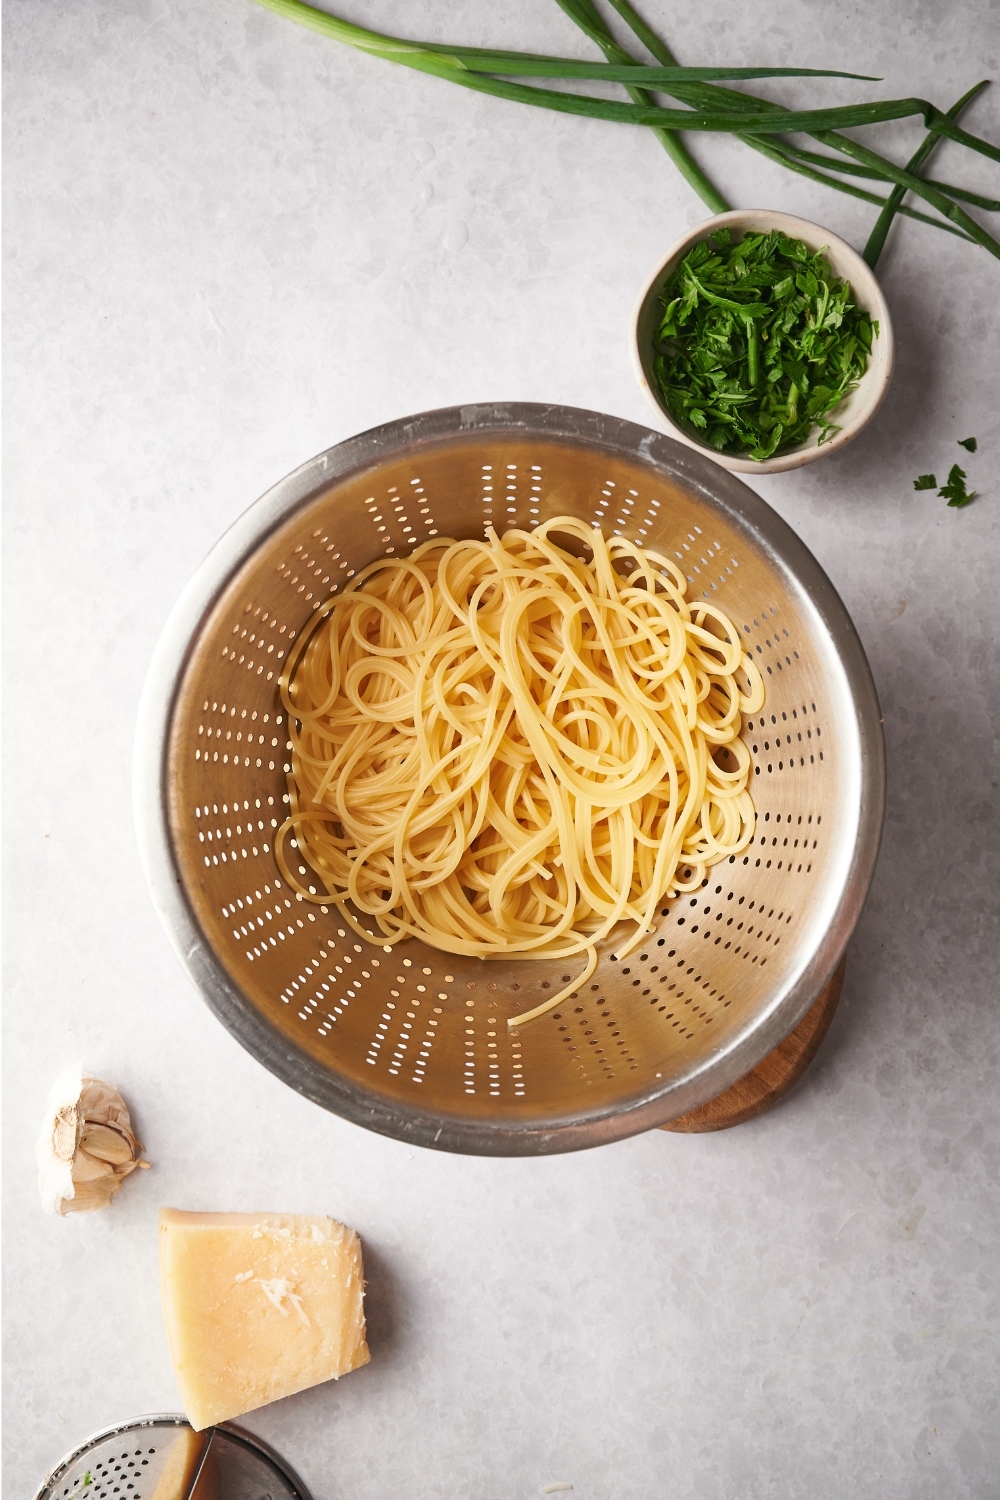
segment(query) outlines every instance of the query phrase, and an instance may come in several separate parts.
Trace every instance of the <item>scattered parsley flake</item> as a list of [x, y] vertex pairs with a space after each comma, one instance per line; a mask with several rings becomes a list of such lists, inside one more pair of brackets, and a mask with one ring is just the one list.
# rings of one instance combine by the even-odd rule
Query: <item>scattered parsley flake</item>
[[863, 377], [879, 326], [853, 301], [849, 284], [835, 276], [822, 251], [812, 253], [804, 243], [776, 231], [749, 234], [734, 242], [728, 228], [691, 247], [660, 294], [664, 310], [656, 339], [655, 372], [661, 396], [678, 423], [713, 448], [762, 461], [805, 442], [817, 428], [820, 445], [841, 429], [828, 418]]
[[977, 452], [977, 440], [974, 436], [963, 440], [958, 440], [958, 444], [972, 453]]
[[913, 487], [916, 491], [935, 489], [939, 486], [935, 474], [923, 474], [913, 481]]
[[946, 498], [949, 506], [960, 508], [970, 503], [976, 496], [977, 492], [968, 492], [965, 485], [966, 473], [955, 463], [950, 470], [946, 484], [939, 489], [939, 496]]

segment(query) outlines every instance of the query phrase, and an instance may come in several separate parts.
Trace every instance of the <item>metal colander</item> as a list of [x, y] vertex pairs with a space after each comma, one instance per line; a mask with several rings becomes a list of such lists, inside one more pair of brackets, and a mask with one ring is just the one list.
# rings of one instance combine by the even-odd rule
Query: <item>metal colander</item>
[[[587, 411], [529, 404], [490, 404], [435, 411], [376, 429], [322, 453], [269, 491], [224, 535], [188, 586], [170, 618], [150, 670], [140, 710], [135, 785], [139, 842], [155, 905], [184, 965], [218, 1017], [257, 1059], [302, 1094], [359, 1124], [424, 1145], [480, 1154], [538, 1154], [598, 1144], [655, 1127], [708, 1100], [745, 1074], [795, 1026], [831, 975], [848, 941], [872, 876], [883, 816], [884, 764], [879, 707], [861, 644], [831, 583], [793, 532], [742, 482], [693, 450], [633, 424]], [[768, 701], [743, 729], [753, 756], [758, 829], [750, 849], [712, 869], [700, 893], [664, 903], [656, 931], [624, 960], [605, 941], [594, 978], [554, 1011], [511, 1034], [505, 1019], [535, 1006], [583, 968], [583, 960], [502, 961], [456, 958], [410, 940], [391, 949], [358, 939], [336, 912], [299, 900], [281, 879], [272, 852], [275, 831], [285, 816], [289, 734], [276, 688], [289, 643], [325, 599], [377, 556], [403, 555], [429, 536], [472, 537], [569, 513], [679, 559], [689, 580], [689, 599], [710, 598], [730, 615], [764, 674]]]

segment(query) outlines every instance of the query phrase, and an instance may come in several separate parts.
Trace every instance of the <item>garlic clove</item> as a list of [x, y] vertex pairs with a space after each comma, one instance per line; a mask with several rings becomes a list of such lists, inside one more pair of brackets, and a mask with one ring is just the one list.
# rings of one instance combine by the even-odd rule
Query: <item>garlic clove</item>
[[116, 1165], [128, 1164], [130, 1170], [135, 1164], [135, 1142], [132, 1136], [132, 1143], [118, 1130], [108, 1125], [91, 1123], [88, 1121], [84, 1126], [80, 1136], [80, 1147], [92, 1156], [98, 1158], [104, 1162]]
[[47, 1212], [64, 1215], [71, 1212], [85, 1212], [108, 1206], [122, 1180], [137, 1167], [149, 1167], [149, 1163], [138, 1158], [143, 1149], [132, 1129], [128, 1109], [117, 1090], [102, 1080], [84, 1076], [78, 1062], [61, 1073], [50, 1091], [46, 1116], [36, 1149], [42, 1205]]
[[128, 1109], [117, 1090], [101, 1080], [86, 1076], [82, 1080], [79, 1108], [83, 1116], [88, 1122], [112, 1126], [134, 1142], [136, 1138], [133, 1133]]
[[114, 1178], [118, 1176], [113, 1165], [93, 1156], [86, 1150], [80, 1147], [75, 1154], [73, 1166], [73, 1181], [75, 1185], [105, 1178]]

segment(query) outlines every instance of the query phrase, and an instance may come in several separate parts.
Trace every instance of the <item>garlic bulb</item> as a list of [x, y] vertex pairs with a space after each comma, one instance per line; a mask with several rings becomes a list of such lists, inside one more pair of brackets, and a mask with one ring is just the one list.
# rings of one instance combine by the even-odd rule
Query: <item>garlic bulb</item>
[[100, 1080], [84, 1076], [78, 1062], [65, 1069], [55, 1081], [48, 1098], [47, 1111], [36, 1150], [41, 1198], [45, 1212], [63, 1215], [74, 1212], [87, 1212], [107, 1206], [121, 1185], [121, 1181], [137, 1167], [147, 1168], [150, 1164], [137, 1158], [144, 1149], [133, 1133], [128, 1108], [114, 1087]]

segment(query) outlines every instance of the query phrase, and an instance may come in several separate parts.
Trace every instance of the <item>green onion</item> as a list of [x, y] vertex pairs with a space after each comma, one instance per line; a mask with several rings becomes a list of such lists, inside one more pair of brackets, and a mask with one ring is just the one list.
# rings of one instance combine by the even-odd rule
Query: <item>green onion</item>
[[[1000, 245], [940, 188], [882, 158], [838, 130], [920, 115], [932, 137], [945, 136], [1000, 162], [1000, 148], [962, 130], [954, 121], [955, 109], [944, 115], [929, 101], [914, 97], [796, 112], [704, 80], [714, 78], [743, 79], [771, 76], [835, 76], [824, 70], [762, 69], [682, 69], [626, 0], [610, 1], [661, 64], [656, 68], [636, 64], [609, 34], [591, 0], [558, 0], [564, 10], [595, 40], [610, 60], [607, 64], [588, 64], [534, 54], [408, 42], [344, 22], [299, 0], [259, 0], [260, 4], [303, 25], [369, 53], [494, 96], [559, 112], [653, 127], [676, 164], [709, 205], [718, 211], [726, 205], [676, 135], [678, 131], [733, 133], [756, 149], [772, 143], [758, 140], [801, 130], [902, 189], [921, 196], [958, 230], [1000, 258]], [[495, 75], [601, 79], [624, 83], [633, 102], [626, 103], [510, 82]], [[652, 102], [646, 84], [688, 106], [683, 109], [662, 108]], [[825, 177], [826, 184], [861, 197], [861, 190]], [[774, 141], [772, 149], [790, 165], [788, 143]], [[899, 208], [894, 194], [882, 201], [884, 215]]]
[[[853, 185], [811, 170], [788, 157], [795, 156], [814, 159], [848, 171], [853, 171], [886, 180], [879, 171], [851, 164], [845, 168], [837, 159], [803, 152], [781, 140], [763, 140], [744, 134], [738, 138], [757, 152], [801, 175], [883, 208], [888, 201]], [[591, 0], [556, 0], [556, 2], [611, 59], [631, 61], [630, 54], [614, 40]], [[645, 24], [626, 0], [610, 0], [647, 48], [665, 66], [676, 65], [676, 60], [670, 50]], [[903, 206], [899, 212], [973, 242], [972, 237], [942, 220]], [[726, 100], [736, 103], [744, 102], [744, 96], [725, 90]], [[707, 194], [701, 192], [704, 200], [714, 207]], [[715, 208], [715, 212], [723, 212], [727, 205]]]
[[661, 293], [664, 306], [654, 367], [662, 398], [673, 416], [689, 433], [721, 452], [745, 454], [760, 462], [804, 443], [817, 428], [820, 444], [840, 430], [829, 418], [865, 372], [877, 325], [853, 302], [848, 282], [836, 277], [824, 255], [779, 232], [751, 233], [734, 242], [728, 229], [720, 228], [687, 253]]
[[602, 64], [508, 50], [476, 48], [429, 42], [408, 42], [349, 23], [298, 0], [260, 0], [266, 7], [302, 25], [367, 52], [405, 65], [424, 66], [424, 54], [438, 58], [444, 66], [478, 73], [632, 83], [638, 85], [655, 85], [673, 81], [726, 80], [749, 80], [774, 77], [838, 77], [861, 81], [881, 81], [878, 77], [834, 70], [761, 67], [682, 67], [676, 64], [651, 66], [634, 63]]
[[[927, 200], [978, 244], [1000, 259], [1000, 244], [972, 219], [932, 186], [846, 137], [828, 131], [815, 134], [818, 140], [852, 157], [861, 164], [879, 172], [883, 179], [913, 191]], [[769, 101], [715, 86], [695, 83], [674, 85], [668, 90], [672, 96], [694, 106], [705, 106], [720, 101], [734, 108], [742, 108], [750, 112], [772, 112], [779, 108]], [[627, 0], [609, 0], [657, 60], [674, 60], [669, 50], [641, 19]], [[740, 137], [749, 145], [753, 142], [749, 133]], [[784, 142], [772, 142], [775, 147], [784, 146]], [[989, 147], [989, 154], [996, 154], [996, 148]], [[842, 190], [851, 191], [844, 183]]]
[[[726, 212], [730, 206], [713, 185], [676, 132], [654, 127], [653, 132], [683, 177], [715, 214]], [[603, 27], [591, 0], [556, 0], [562, 9], [595, 40], [609, 61], [629, 64], [633, 61]], [[651, 95], [645, 89], [629, 86], [626, 91], [635, 103], [652, 103]], [[677, 66], [668, 52], [666, 58], [661, 60], [665, 66]]]
[[[893, 190], [871, 232], [863, 253], [864, 259], [874, 269], [884, 245], [893, 220], [907, 191], [903, 186], [897, 185]], [[929, 134], [907, 164], [907, 171], [916, 174], [941, 140], [940, 134]], [[987, 84], [988, 80], [983, 80], [960, 98], [948, 113], [950, 118], [956, 118], [972, 100]]]
[[[808, 163], [872, 180], [888, 181], [880, 170], [854, 163], [842, 161], [838, 158], [805, 150], [783, 141], [780, 148], [784, 154]], [[933, 179], [924, 178], [930, 185], [952, 197], [991, 212], [1000, 212], [1000, 200], [992, 199], [969, 190]], [[972, 90], [967, 97], [977, 93], [988, 84], [986, 79]], [[841, 188], [847, 185], [837, 183]]]
[[[470, 70], [459, 49], [407, 43], [340, 22], [300, 0], [257, 0], [262, 5], [317, 30], [348, 40], [346, 33], [354, 33], [352, 45], [413, 68], [446, 78], [472, 89], [559, 112], [625, 123], [720, 133], [774, 134], [798, 130], [809, 133], [861, 126], [920, 115], [930, 130], [946, 135], [1000, 162], [1000, 148], [960, 130], [930, 102], [915, 97], [805, 111], [789, 111], [774, 105], [765, 113], [748, 119], [739, 111], [722, 107], [678, 110], [652, 105], [634, 105], [512, 83]], [[553, 59], [551, 76], [564, 76], [565, 61]], [[661, 70], [664, 92], [675, 93], [666, 87], [668, 72], [683, 75], [690, 70]]]
[[[789, 159], [785, 143], [767, 142], [750, 137], [743, 137], [745, 143], [765, 156], [790, 170], [822, 184], [833, 187], [851, 196], [884, 208], [890, 200], [860, 188], [852, 183], [841, 182], [813, 169], [794, 159]], [[962, 238], [971, 243], [975, 243], [971, 236], [941, 219], [927, 215], [902, 205], [897, 212]]]

